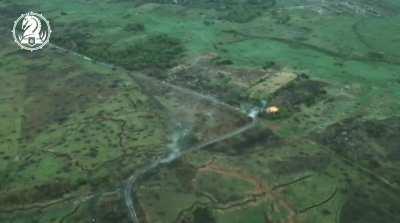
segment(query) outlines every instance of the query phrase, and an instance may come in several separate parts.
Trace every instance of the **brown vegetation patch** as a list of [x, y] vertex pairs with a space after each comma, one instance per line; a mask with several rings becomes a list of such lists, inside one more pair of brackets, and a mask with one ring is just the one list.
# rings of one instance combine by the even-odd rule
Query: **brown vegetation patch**
[[36, 73], [29, 76], [26, 85], [26, 95], [28, 99], [25, 105], [24, 110], [25, 114], [22, 126], [22, 130], [23, 138], [28, 141], [32, 140], [35, 136], [44, 130], [50, 125], [56, 123], [61, 124], [65, 122], [71, 114], [84, 110], [91, 102], [99, 102], [105, 97], [110, 95], [113, 91], [105, 79], [101, 74], [87, 73], [71, 77], [64, 80], [64, 75], [42, 72], [44, 73]]

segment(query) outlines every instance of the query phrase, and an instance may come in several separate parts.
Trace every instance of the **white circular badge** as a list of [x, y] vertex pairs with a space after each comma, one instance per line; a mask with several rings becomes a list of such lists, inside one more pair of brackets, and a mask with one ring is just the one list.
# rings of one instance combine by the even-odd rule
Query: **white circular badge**
[[14, 40], [21, 48], [26, 50], [33, 51], [41, 49], [49, 43], [50, 36], [52, 31], [50, 25], [49, 21], [41, 14], [36, 13], [32, 12], [30, 12], [21, 15], [14, 23], [12, 32], [13, 34]]

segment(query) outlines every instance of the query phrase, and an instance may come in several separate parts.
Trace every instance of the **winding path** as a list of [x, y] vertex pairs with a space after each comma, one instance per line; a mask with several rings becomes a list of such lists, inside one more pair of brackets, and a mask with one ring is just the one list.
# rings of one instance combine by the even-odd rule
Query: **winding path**
[[228, 139], [236, 136], [252, 128], [257, 123], [257, 115], [263, 108], [254, 108], [246, 114], [238, 109], [211, 96], [202, 94], [194, 91], [149, 77], [137, 72], [133, 72], [119, 66], [95, 60], [79, 53], [50, 43], [50, 46], [62, 51], [67, 52], [82, 58], [82, 59], [102, 65], [108, 68], [118, 68], [127, 72], [133, 78], [138, 78], [150, 81], [156, 81], [160, 84], [173, 89], [211, 102], [216, 105], [221, 106], [233, 112], [240, 113], [249, 117], [252, 121], [237, 129], [206, 142], [190, 148], [175, 148], [167, 147], [168, 150], [172, 151], [172, 153], [163, 158], [159, 159], [143, 168], [136, 171], [127, 179], [123, 190], [123, 194], [131, 222], [135, 223], [139, 223], [139, 221], [135, 208], [133, 200], [133, 193], [135, 189], [135, 183], [140, 177], [164, 164], [170, 163], [191, 152], [196, 151], [211, 145]]
[[[238, 129], [231, 132], [223, 135], [207, 142], [193, 147], [192, 148], [180, 150], [181, 152], [175, 156], [167, 156], [166, 158], [160, 159], [151, 164], [143, 169], [136, 172], [128, 178], [126, 185], [124, 189], [124, 195], [127, 206], [129, 210], [129, 214], [133, 223], [139, 223], [132, 198], [134, 189], [134, 185], [137, 179], [147, 173], [163, 164], [166, 164], [176, 160], [186, 154], [194, 151], [199, 150], [215, 143], [217, 143], [233, 137], [242, 133], [246, 131], [254, 126], [256, 122], [256, 118], [253, 118], [251, 122], [243, 126]], [[174, 149], [168, 148], [169, 150]]]

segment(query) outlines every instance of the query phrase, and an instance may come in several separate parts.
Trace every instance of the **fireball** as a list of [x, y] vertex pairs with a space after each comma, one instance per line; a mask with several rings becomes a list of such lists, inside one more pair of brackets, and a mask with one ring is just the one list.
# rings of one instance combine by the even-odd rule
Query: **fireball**
[[266, 111], [267, 114], [277, 114], [279, 112], [279, 108], [275, 106], [269, 106], [271, 107], [267, 107], [265, 111]]

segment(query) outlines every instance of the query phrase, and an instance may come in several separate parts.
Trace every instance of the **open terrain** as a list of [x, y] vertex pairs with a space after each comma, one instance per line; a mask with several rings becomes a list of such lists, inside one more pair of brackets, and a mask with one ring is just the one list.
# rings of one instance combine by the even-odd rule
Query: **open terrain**
[[[30, 0], [20, 1], [4, 0], [0, 3], [0, 161], [0, 222], [21, 223], [84, 223], [88, 222], [117, 223], [263, 223], [270, 222], [351, 223], [400, 222], [400, 94], [400, 3], [395, 0], [354, 0], [350, 1], [296, 0], [225, 0], [217, 1], [195, 0], [98, 0], [52, 1]], [[19, 50], [10, 33], [13, 22], [20, 14], [31, 10], [40, 12], [50, 20], [53, 31], [49, 47], [34, 53]], [[264, 113], [265, 106], [279, 106], [280, 112], [274, 115]]]

